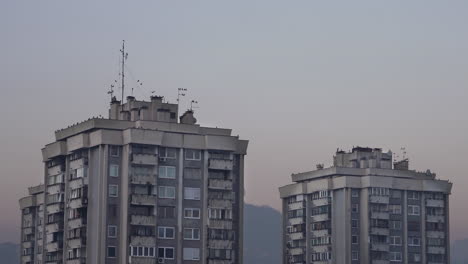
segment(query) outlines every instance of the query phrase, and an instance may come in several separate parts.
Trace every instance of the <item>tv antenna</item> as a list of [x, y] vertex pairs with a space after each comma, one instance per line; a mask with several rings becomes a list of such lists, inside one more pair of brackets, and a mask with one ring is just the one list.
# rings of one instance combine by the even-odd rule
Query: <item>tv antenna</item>
[[198, 105], [198, 101], [192, 100], [190, 106], [190, 111], [193, 111], [193, 108], [200, 108], [198, 106], [194, 106], [194, 105]]
[[403, 160], [407, 159], [406, 158], [406, 153], [407, 155], [406, 148], [405, 147], [401, 147], [402, 154], [403, 156]]
[[178, 92], [177, 103], [179, 109], [180, 99], [181, 96], [185, 96], [187, 91], [187, 88], [178, 88]]
[[126, 61], [128, 57], [128, 53], [125, 52], [125, 40], [123, 40], [122, 43], [122, 49], [120, 50], [122, 57], [122, 59], [121, 64], [122, 62], [121, 71], [121, 93], [122, 101], [121, 101], [123, 104], [124, 96], [125, 78], [125, 61]]
[[111, 99], [111, 103], [113, 101], [113, 97], [114, 89], [113, 91], [114, 85], [115, 84], [111, 84], [110, 86], [110, 90], [106, 93], [110, 94]]

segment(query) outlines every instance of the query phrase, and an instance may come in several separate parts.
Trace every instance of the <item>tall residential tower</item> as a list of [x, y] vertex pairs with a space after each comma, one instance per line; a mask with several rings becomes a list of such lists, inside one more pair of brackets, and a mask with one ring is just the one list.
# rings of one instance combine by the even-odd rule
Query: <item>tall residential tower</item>
[[48, 145], [42, 150], [44, 165], [44, 184], [29, 189], [29, 196], [19, 200], [22, 211], [21, 263], [88, 264], [118, 264], [182, 263], [225, 264], [242, 263], [243, 230], [244, 160], [248, 142], [231, 135], [231, 129], [204, 127], [197, 124], [192, 111], [185, 112], [178, 123], [178, 105], [163, 102], [163, 97], [152, 96], [150, 101], [139, 101], [129, 95], [126, 103], [112, 99], [108, 119], [94, 118], [55, 132], [56, 141]]
[[292, 179], [295, 183], [280, 188], [283, 210], [283, 264], [297, 263], [370, 264], [409, 263], [449, 264], [449, 196], [452, 184], [447, 181], [439, 180], [429, 170], [425, 172], [417, 172], [408, 169], [408, 160], [392, 163], [392, 153], [376, 149], [356, 147], [351, 152], [337, 151], [334, 160], [334, 165], [328, 168], [318, 165], [317, 170], [292, 175]]

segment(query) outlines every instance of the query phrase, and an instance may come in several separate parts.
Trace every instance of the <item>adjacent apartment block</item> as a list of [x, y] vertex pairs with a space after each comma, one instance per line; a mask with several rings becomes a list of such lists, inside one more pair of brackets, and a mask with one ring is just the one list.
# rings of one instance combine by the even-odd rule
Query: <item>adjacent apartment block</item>
[[318, 165], [317, 170], [291, 175], [294, 183], [280, 188], [283, 212], [283, 264], [300, 263], [312, 263], [357, 264], [362, 263], [379, 264], [400, 263], [411, 264], [415, 263], [450, 264], [449, 239], [449, 196], [452, 186], [450, 182], [436, 179], [436, 175], [430, 171], [420, 172], [409, 170], [407, 159], [392, 164], [392, 153], [376, 149], [356, 147], [351, 152], [337, 151], [335, 156], [333, 166], [328, 168]]
[[204, 127], [197, 124], [192, 111], [187, 111], [178, 119], [178, 105], [164, 102], [162, 97], [152, 96], [150, 101], [139, 101], [129, 95], [125, 104], [113, 99], [110, 106], [109, 119], [93, 118], [55, 132], [56, 141], [45, 146], [42, 151], [44, 164], [44, 185], [29, 188], [29, 196], [20, 200], [22, 216], [21, 249], [21, 263], [53, 264], [115, 264], [186, 263], [227, 264], [242, 263], [243, 230], [244, 160], [248, 142], [231, 135], [231, 129]]

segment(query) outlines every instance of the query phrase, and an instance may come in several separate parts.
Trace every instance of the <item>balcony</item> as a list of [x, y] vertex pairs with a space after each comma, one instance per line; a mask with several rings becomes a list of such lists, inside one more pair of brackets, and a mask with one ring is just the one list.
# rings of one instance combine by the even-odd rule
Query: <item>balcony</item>
[[137, 205], [141, 205], [156, 206], [156, 197], [151, 195], [132, 194], [131, 197], [131, 204]]
[[214, 179], [210, 179], [208, 184], [208, 188], [210, 189], [225, 190], [232, 190], [233, 187], [232, 182], [233, 181], [222, 180]]
[[312, 218], [312, 221], [317, 222], [325, 221], [330, 219], [330, 214], [326, 213], [325, 214], [321, 214], [310, 217]]
[[388, 252], [389, 250], [389, 244], [379, 244], [371, 243], [371, 250], [374, 251], [383, 251]]
[[323, 197], [323, 198], [312, 200], [312, 204], [315, 206], [321, 206], [331, 204], [331, 199], [332, 201], [331, 197]]
[[220, 170], [232, 170], [233, 168], [233, 160], [225, 159], [220, 159], [210, 158], [209, 161], [209, 169]]
[[292, 240], [300, 240], [305, 239], [305, 234], [302, 232], [295, 232], [297, 233], [292, 233], [288, 234], [289, 239]]
[[445, 254], [445, 247], [439, 246], [428, 246], [427, 249], [427, 253], [430, 254]]
[[25, 235], [29, 235], [34, 233], [34, 227], [27, 227], [23, 229], [23, 234]]
[[313, 230], [311, 233], [313, 237], [320, 237], [324, 236], [331, 235], [331, 229], [324, 229], [320, 230]]
[[288, 210], [294, 210], [303, 209], [304, 207], [304, 202], [300, 201], [301, 202], [296, 202], [288, 204]]
[[153, 166], [158, 164], [158, 158], [156, 155], [150, 154], [132, 154], [132, 164], [149, 165], [153, 165]]
[[134, 225], [152, 226], [156, 225], [156, 220], [155, 216], [149, 216], [135, 215], [131, 215], [131, 224]]
[[142, 236], [133, 235], [130, 239], [132, 247], [133, 246], [142, 246], [151, 247], [155, 247], [156, 243], [156, 238], [153, 236]]
[[62, 183], [60, 184], [49, 185], [47, 188], [47, 193], [50, 194], [54, 194], [63, 193], [65, 190], [65, 185]]
[[135, 264], [153, 264], [157, 263], [157, 262], [154, 257], [142, 257], [130, 256], [130, 262], [128, 263]]
[[208, 222], [208, 226], [209, 228], [220, 229], [232, 229], [233, 226], [232, 221], [222, 220], [217, 220], [209, 219]]
[[211, 248], [233, 249], [233, 241], [225, 240], [217, 240], [209, 239], [208, 242], [208, 247]]
[[427, 215], [426, 217], [426, 221], [428, 222], [437, 223], [441, 223], [445, 222], [445, 216], [435, 215]]
[[69, 205], [70, 208], [75, 209], [79, 208], [86, 207], [88, 203], [88, 200], [89, 199], [81, 197], [83, 198], [78, 198], [70, 200]]
[[217, 208], [232, 208], [233, 202], [230, 200], [223, 200], [213, 199], [209, 199], [208, 202], [208, 207]]
[[74, 179], [69, 182], [69, 188], [72, 189], [76, 189], [81, 188], [88, 184], [88, 180], [89, 181], [87, 177], [82, 177], [84, 178], [78, 178]]
[[33, 248], [34, 246], [34, 242], [32, 241], [27, 241], [22, 243], [22, 247], [25, 249], [29, 248]]
[[56, 252], [62, 250], [63, 246], [63, 242], [61, 241], [56, 241], [54, 242], [48, 243], [46, 246], [46, 251], [50, 253], [51, 252]]
[[64, 210], [64, 206], [63, 202], [59, 202], [61, 203], [56, 203], [47, 205], [47, 213], [50, 214], [54, 214], [60, 212], [62, 212]]
[[293, 248], [289, 250], [289, 255], [300, 255], [304, 254], [304, 249], [302, 248]]
[[67, 243], [68, 247], [71, 248], [81, 248], [86, 246], [86, 237], [79, 237], [77, 238], [69, 239]]
[[441, 231], [426, 231], [426, 236], [429, 238], [445, 238], [445, 232]]
[[389, 197], [387, 196], [378, 196], [373, 195], [369, 196], [369, 202], [371, 203], [375, 203], [388, 204], [389, 202]]
[[294, 225], [303, 224], [304, 222], [304, 218], [302, 217], [297, 217], [295, 218], [290, 218], [288, 221], [289, 225]]
[[372, 260], [372, 264], [390, 264], [390, 261], [388, 260]]
[[444, 202], [443, 200], [427, 199], [426, 200], [426, 206], [429, 207], [440, 207], [440, 208], [444, 207]]
[[72, 219], [68, 220], [68, 225], [69, 229], [73, 229], [77, 228], [82, 227], [85, 225], [86, 225], [86, 220], [82, 218], [75, 218], [77, 219]]
[[371, 212], [371, 218], [375, 219], [379, 219], [388, 220], [389, 218], [389, 213], [387, 212]]
[[25, 256], [21, 256], [21, 263], [28, 263], [32, 262], [32, 256], [30, 255], [23, 255]]
[[132, 175], [131, 178], [131, 183], [134, 184], [141, 184], [145, 185], [148, 184], [155, 185], [156, 181], [156, 177], [153, 175]]
[[66, 260], [66, 262], [64, 263], [69, 264], [86, 264], [86, 258], [84, 257], [78, 257], [80, 258], [77, 258]]
[[388, 236], [389, 234], [389, 229], [387, 228], [375, 227], [371, 227], [370, 232], [370, 234], [375, 235], [383, 235]]
[[45, 230], [47, 235], [48, 234], [58, 232], [62, 230], [63, 230], [63, 222], [55, 222], [57, 223], [53, 223], [47, 224]]

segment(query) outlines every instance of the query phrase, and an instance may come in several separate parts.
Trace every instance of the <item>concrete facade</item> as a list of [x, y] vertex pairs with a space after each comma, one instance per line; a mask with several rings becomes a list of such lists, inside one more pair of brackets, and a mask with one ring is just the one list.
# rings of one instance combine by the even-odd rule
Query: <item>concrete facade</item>
[[243, 197], [244, 157], [246, 153], [248, 142], [231, 135], [231, 129], [202, 127], [197, 125], [192, 111], [187, 111], [177, 121], [178, 111], [177, 105], [163, 102], [163, 97], [151, 97], [151, 101], [138, 101], [129, 96], [126, 103], [122, 104], [114, 99], [111, 103], [108, 119], [94, 118], [55, 132], [56, 141], [48, 145], [42, 150], [45, 170], [44, 183], [40, 193], [31, 193], [20, 201], [23, 220], [22, 234], [32, 224], [26, 219], [46, 219], [36, 226], [44, 231], [44, 243], [35, 236], [24, 239], [42, 246], [23, 252], [22, 263], [65, 263], [69, 264], [88, 263], [131, 264], [168, 263], [188, 263], [225, 264], [242, 263]]
[[392, 163], [392, 152], [383, 153], [381, 149], [362, 148], [358, 147], [349, 152], [338, 151], [334, 157], [334, 165], [328, 168], [318, 165], [317, 170], [291, 175], [294, 183], [280, 188], [280, 193], [283, 203], [283, 263], [347, 263], [351, 264], [366, 263], [380, 264], [393, 263], [413, 263], [446, 264], [450, 263], [449, 241], [449, 196], [452, 186], [450, 182], [436, 179], [436, 175], [428, 171], [419, 173], [408, 169], [408, 160]]

